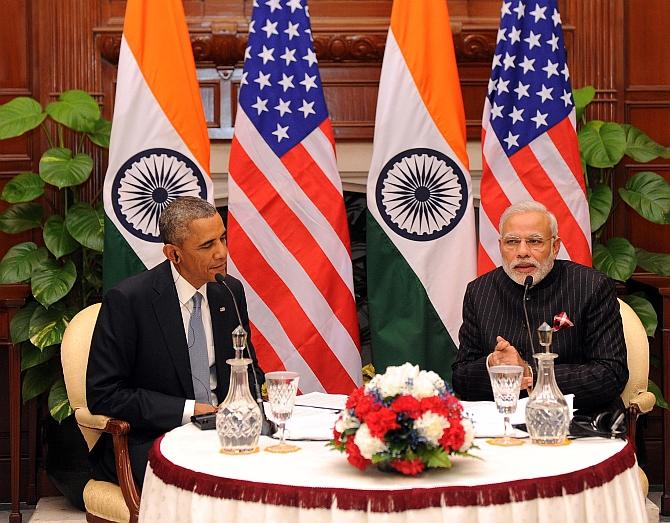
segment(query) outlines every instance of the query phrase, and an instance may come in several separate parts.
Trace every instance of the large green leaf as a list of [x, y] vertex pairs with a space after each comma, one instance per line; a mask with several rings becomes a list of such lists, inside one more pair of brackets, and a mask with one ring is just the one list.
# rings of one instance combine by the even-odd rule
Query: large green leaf
[[32, 399], [49, 390], [54, 381], [58, 375], [58, 368], [54, 363], [54, 359], [31, 368], [26, 371], [23, 378], [22, 389], [22, 398], [24, 403]]
[[30, 321], [34, 312], [40, 305], [34, 301], [30, 301], [23, 307], [16, 312], [10, 323], [10, 334], [12, 342], [15, 344], [27, 341], [30, 337], [30, 330], [29, 332]]
[[46, 348], [42, 350], [36, 347], [30, 342], [23, 342], [21, 348], [21, 372], [41, 364], [49, 360], [59, 354], [59, 347], [55, 345]]
[[19, 136], [30, 130], [34, 129], [42, 123], [46, 117], [39, 103], [33, 99], [28, 97], [17, 97], [3, 105], [0, 105], [0, 140]]
[[31, 280], [32, 291], [36, 300], [46, 307], [48, 307], [66, 296], [72, 288], [75, 282], [77, 274], [75, 264], [69, 260], [63, 265], [53, 259], [49, 259], [42, 267], [39, 271], [34, 271]]
[[73, 311], [59, 304], [57, 304], [47, 309], [39, 305], [35, 310], [31, 318], [29, 326], [30, 342], [41, 349], [58, 344], [62, 341], [63, 335], [68, 324], [74, 315]]
[[2, 191], [0, 198], [9, 203], [20, 203], [29, 202], [41, 196], [44, 192], [44, 182], [37, 174], [29, 172], [25, 172], [17, 175], [7, 182]]
[[25, 231], [33, 228], [40, 227], [43, 214], [43, 210], [42, 206], [36, 203], [21, 203], [10, 206], [5, 212], [0, 214], [0, 231], [13, 234]]
[[72, 253], [79, 247], [79, 243], [71, 236], [66, 227], [62, 216], [58, 215], [52, 215], [46, 221], [43, 232], [43, 237], [45, 244], [51, 253], [58, 259], [65, 255]]
[[620, 124], [595, 120], [589, 122], [580, 129], [578, 135], [580, 147], [586, 163], [590, 166], [598, 168], [609, 168], [617, 165], [624, 155], [626, 148], [626, 135], [623, 128]]
[[586, 108], [591, 102], [595, 95], [595, 89], [591, 86], [586, 86], [579, 89], [573, 89], [573, 96], [575, 104], [576, 113], [576, 117], [578, 122], [580, 121], [584, 112]]
[[40, 176], [44, 181], [61, 189], [67, 187], [80, 185], [88, 179], [93, 169], [93, 160], [88, 154], [78, 154], [73, 157], [71, 151], [66, 148], [53, 148], [46, 151], [41, 158], [39, 164], [39, 172]]
[[53, 119], [69, 128], [82, 132], [91, 132], [94, 128], [95, 121], [100, 118], [100, 110], [98, 104], [88, 93], [78, 90], [71, 90], [62, 93], [56, 102], [52, 102], [46, 107], [46, 111]]
[[662, 392], [659, 386], [651, 380], [648, 380], [648, 390], [653, 393], [656, 399], [656, 406], [664, 409], [668, 409], [668, 404], [664, 397]]
[[645, 329], [647, 336], [653, 337], [658, 325], [658, 317], [651, 303], [644, 297], [638, 294], [630, 294], [632, 295], [623, 296], [621, 299], [630, 305], [640, 319]]
[[589, 206], [591, 228], [591, 232], [594, 232], [601, 228], [606, 222], [612, 210], [613, 197], [612, 192], [609, 186], [604, 184], [597, 184], [590, 189], [588, 202]]
[[638, 261], [638, 265], [645, 270], [654, 273], [666, 276], [670, 276], [670, 254], [650, 252], [639, 248], [636, 251]]
[[622, 199], [639, 214], [646, 219], [652, 222], [660, 224], [666, 224], [670, 223], [670, 184], [661, 176], [652, 172], [644, 171], [636, 174], [628, 179], [625, 187], [619, 189], [619, 193]]
[[60, 422], [72, 414], [73, 412], [68, 399], [64, 379], [61, 377], [54, 382], [49, 392], [48, 399], [48, 407], [52, 417], [57, 421]]
[[88, 133], [87, 134], [90, 140], [97, 145], [105, 148], [109, 148], [111, 133], [111, 121], [101, 118], [95, 121], [93, 131]]
[[593, 261], [594, 267], [615, 280], [624, 281], [628, 280], [635, 269], [637, 260], [635, 250], [627, 239], [616, 237], [609, 240], [606, 245], [601, 244], [597, 244], [593, 251]]
[[659, 157], [666, 158], [670, 158], [670, 148], [660, 145], [639, 129], [629, 124], [622, 124], [626, 135], [626, 150], [625, 154], [640, 163], [646, 163]]
[[44, 249], [38, 249], [37, 245], [32, 242], [24, 242], [11, 247], [0, 263], [0, 283], [6, 284], [27, 281], [31, 276], [33, 268], [40, 265], [48, 256]]
[[102, 252], [104, 247], [104, 214], [102, 209], [95, 209], [88, 204], [84, 203], [79, 203], [72, 206], [68, 211], [65, 220], [65, 224], [72, 237], [87, 248]]

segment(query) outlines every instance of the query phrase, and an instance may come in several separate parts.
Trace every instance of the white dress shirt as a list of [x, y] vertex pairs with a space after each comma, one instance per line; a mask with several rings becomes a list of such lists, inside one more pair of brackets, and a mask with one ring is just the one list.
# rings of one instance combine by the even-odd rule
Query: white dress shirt
[[[210, 388], [212, 392], [212, 402], [215, 406], [218, 402], [214, 391], [217, 386], [217, 380], [215, 364], [215, 357], [210, 310], [208, 302], [207, 291], [207, 284], [205, 284], [198, 289], [196, 289], [184, 278], [179, 273], [171, 262], [171, 270], [177, 293], [183, 322], [183, 326], [186, 339], [188, 339], [188, 330], [192, 312], [193, 306], [192, 298], [197, 291], [202, 295], [201, 308], [201, 312], [207, 347], [210, 372]], [[186, 399], [182, 419], [182, 424], [190, 423], [190, 417], [194, 414], [195, 404], [195, 400]]]

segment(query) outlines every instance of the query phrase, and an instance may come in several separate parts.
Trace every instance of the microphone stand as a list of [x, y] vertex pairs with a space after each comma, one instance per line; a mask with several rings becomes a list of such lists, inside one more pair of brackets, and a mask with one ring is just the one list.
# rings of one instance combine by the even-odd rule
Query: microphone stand
[[[256, 401], [260, 409], [262, 424], [261, 434], [270, 436], [273, 434], [274, 424], [269, 421], [265, 415], [261, 391], [255, 368], [255, 359], [252, 357], [249, 345], [246, 341], [244, 344], [247, 350], [247, 353], [252, 362], [251, 367], [253, 379], [255, 396]], [[238, 304], [232, 291], [226, 282], [224, 276], [218, 272], [215, 276], [215, 280], [227, 289], [233, 302], [239, 324], [232, 335], [244, 333], [244, 340], [247, 340], [247, 333], [243, 326]]]
[[[531, 330], [529, 320], [526, 303], [529, 299], [527, 295], [528, 291], [533, 284], [533, 275], [528, 275], [524, 281], [524, 291], [523, 296], [522, 303], [528, 335], [531, 347], [531, 359], [533, 354], [535, 354], [534, 344]], [[533, 371], [532, 367], [530, 370]]]

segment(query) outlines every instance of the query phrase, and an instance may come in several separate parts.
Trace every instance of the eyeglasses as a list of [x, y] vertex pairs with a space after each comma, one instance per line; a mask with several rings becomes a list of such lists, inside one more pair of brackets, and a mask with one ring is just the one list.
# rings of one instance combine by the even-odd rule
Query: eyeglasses
[[543, 249], [546, 242], [550, 242], [554, 240], [555, 236], [546, 239], [541, 237], [520, 238], [515, 236], [506, 236], [500, 239], [504, 249], [510, 251], [517, 250], [523, 241], [529, 249], [533, 251], [540, 251]]

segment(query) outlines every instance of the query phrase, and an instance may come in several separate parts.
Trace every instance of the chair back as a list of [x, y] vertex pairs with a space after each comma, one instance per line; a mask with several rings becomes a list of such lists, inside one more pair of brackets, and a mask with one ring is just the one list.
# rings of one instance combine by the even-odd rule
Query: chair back
[[[97, 303], [89, 306], [77, 313], [67, 326], [61, 345], [61, 359], [68, 398], [76, 418], [78, 412], [83, 410], [89, 416], [86, 397], [86, 375], [88, 359], [92, 336], [101, 304]], [[79, 427], [85, 439], [90, 450], [100, 437], [101, 431], [90, 427], [84, 427], [79, 422]]]
[[629, 374], [629, 378], [621, 397], [626, 407], [630, 405], [630, 400], [636, 397], [647, 390], [648, 386], [649, 364], [649, 347], [647, 334], [642, 323], [637, 315], [629, 305], [621, 300], [619, 302], [625, 340], [627, 351], [627, 358]]

